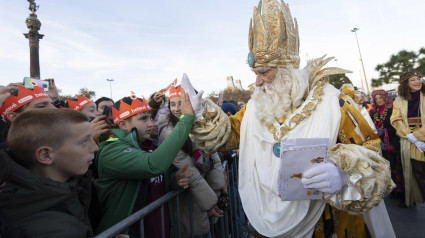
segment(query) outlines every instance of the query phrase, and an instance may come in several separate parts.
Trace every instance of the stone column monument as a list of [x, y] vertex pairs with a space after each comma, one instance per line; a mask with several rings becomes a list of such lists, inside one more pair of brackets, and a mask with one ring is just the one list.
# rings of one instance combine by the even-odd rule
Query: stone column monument
[[29, 39], [30, 55], [30, 77], [36, 78], [40, 78], [40, 74], [39, 53], [39, 40], [43, 38], [44, 35], [38, 33], [41, 27], [41, 23], [38, 19], [35, 13], [39, 6], [37, 6], [34, 0], [28, 0], [29, 4], [29, 9], [31, 12], [26, 20], [27, 27], [29, 30], [29, 32], [24, 34], [27, 39]]

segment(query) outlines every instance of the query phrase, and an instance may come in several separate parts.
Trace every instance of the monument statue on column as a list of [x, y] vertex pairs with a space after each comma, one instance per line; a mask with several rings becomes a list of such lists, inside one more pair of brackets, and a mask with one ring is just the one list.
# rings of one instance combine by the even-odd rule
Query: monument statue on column
[[41, 27], [41, 23], [38, 19], [35, 13], [39, 7], [36, 4], [34, 0], [28, 0], [29, 4], [29, 9], [31, 12], [26, 20], [27, 27], [29, 30], [29, 32], [24, 34], [27, 39], [29, 39], [30, 55], [30, 76], [36, 78], [40, 78], [40, 74], [39, 53], [39, 40], [43, 38], [44, 35], [38, 33]]

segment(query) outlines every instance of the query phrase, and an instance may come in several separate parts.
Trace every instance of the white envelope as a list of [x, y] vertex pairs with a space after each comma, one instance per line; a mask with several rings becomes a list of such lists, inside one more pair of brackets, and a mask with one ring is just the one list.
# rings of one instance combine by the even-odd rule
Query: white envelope
[[281, 140], [280, 155], [281, 160], [277, 185], [277, 191], [282, 201], [303, 200], [307, 200], [322, 199], [323, 195], [321, 191], [310, 189], [305, 189], [301, 181], [302, 174], [309, 169], [327, 161], [327, 155], [329, 140], [329, 138], [292, 138], [292, 139]]

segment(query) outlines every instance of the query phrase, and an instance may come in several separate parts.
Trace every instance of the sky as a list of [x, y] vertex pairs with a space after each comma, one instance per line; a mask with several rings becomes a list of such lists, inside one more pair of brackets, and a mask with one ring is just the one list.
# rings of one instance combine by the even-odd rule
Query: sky
[[[146, 1], [126, 0], [120, 1], [102, 0], [77, 0], [67, 1], [35, 0], [40, 7], [36, 13], [42, 24], [40, 33], [46, 35], [40, 42], [40, 69], [42, 78], [54, 78], [62, 93], [74, 95], [83, 87], [95, 91], [97, 98], [111, 95], [108, 79], [112, 79], [112, 93], [114, 101], [130, 94], [130, 90], [146, 97], [169, 84], [176, 78], [181, 79], [183, 72], [187, 73], [195, 88], [208, 93], [225, 89], [227, 75], [241, 80], [244, 88], [255, 81], [255, 76], [246, 63], [248, 52], [248, 29], [254, 6], [258, 5], [258, 0], [168, 0]], [[305, 66], [306, 60], [316, 58], [326, 54], [337, 59], [328, 64], [353, 71], [348, 76], [355, 86], [361, 87], [362, 69], [355, 36], [351, 29], [356, 27], [367, 80], [379, 76], [375, 69], [376, 65], [388, 61], [391, 54], [395, 54], [403, 49], [416, 51], [425, 46], [425, 32], [422, 27], [425, 22], [425, 0], [287, 0], [293, 17], [297, 19], [299, 28], [301, 68]], [[28, 31], [24, 20], [29, 16], [28, 2], [24, 0], [2, 0], [0, 11], [0, 85], [20, 81], [29, 74], [29, 52], [28, 41], [23, 34]], [[386, 89], [395, 88], [390, 85]]]

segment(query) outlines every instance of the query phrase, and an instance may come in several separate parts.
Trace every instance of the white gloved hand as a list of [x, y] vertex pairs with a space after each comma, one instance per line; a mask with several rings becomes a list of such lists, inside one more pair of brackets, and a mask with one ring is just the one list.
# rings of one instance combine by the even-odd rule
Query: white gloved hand
[[201, 120], [202, 118], [202, 113], [204, 109], [202, 106], [202, 96], [204, 92], [202, 90], [200, 91], [196, 94], [196, 93], [186, 73], [184, 73], [182, 79], [182, 81], [181, 86], [188, 95], [193, 109], [195, 117], [195, 120]]
[[302, 182], [305, 188], [310, 189], [314, 189], [318, 190], [322, 192], [333, 194], [339, 192], [343, 186], [347, 183], [347, 179], [344, 173], [341, 172], [336, 166], [331, 163], [323, 163], [316, 167], [310, 169], [303, 173]]
[[413, 134], [414, 133], [409, 133], [411, 134], [406, 135], [406, 139], [408, 139], [411, 143], [415, 143], [419, 141]]
[[422, 152], [424, 152], [425, 150], [425, 142], [422, 142], [418, 140], [418, 141], [414, 143], [418, 149]]

